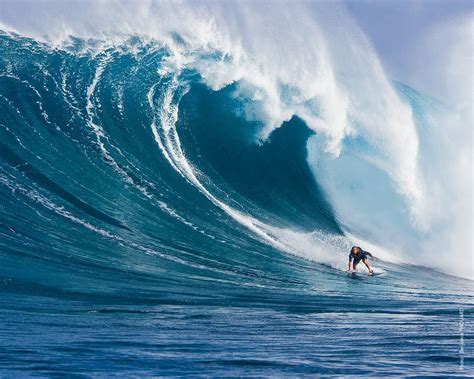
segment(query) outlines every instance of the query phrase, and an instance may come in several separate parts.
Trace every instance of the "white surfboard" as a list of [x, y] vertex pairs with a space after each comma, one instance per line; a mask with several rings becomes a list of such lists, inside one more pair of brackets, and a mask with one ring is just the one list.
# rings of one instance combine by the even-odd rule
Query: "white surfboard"
[[350, 276], [362, 276], [360, 275], [369, 276], [374, 276], [381, 275], [385, 272], [373, 271], [372, 273], [366, 272], [362, 272], [355, 270], [347, 270], [346, 273]]

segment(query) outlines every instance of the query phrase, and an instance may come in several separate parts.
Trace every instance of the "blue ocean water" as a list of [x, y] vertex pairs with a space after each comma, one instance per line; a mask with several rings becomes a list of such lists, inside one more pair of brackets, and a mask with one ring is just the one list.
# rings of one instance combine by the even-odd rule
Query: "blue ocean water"
[[[473, 282], [418, 266], [377, 261], [375, 265], [382, 275], [349, 277], [343, 272], [350, 242], [346, 240], [332, 205], [307, 162], [307, 140], [315, 135], [300, 118], [292, 117], [263, 141], [255, 137], [262, 125], [245, 117], [243, 100], [235, 96], [235, 83], [218, 90], [210, 89], [196, 70], [163, 71], [170, 53], [164, 45], [132, 38], [123, 46], [93, 50], [94, 41], [75, 39], [65, 48], [60, 49], [11, 33], [0, 33], [0, 303], [0, 376], [91, 376], [112, 375], [177, 376], [181, 375], [240, 376], [334, 375], [339, 376], [473, 376]], [[340, 266], [291, 254], [278, 232], [282, 230], [315, 231], [337, 247], [327, 262], [341, 261]], [[415, 107], [425, 108], [429, 100], [400, 83], [397, 90]]]

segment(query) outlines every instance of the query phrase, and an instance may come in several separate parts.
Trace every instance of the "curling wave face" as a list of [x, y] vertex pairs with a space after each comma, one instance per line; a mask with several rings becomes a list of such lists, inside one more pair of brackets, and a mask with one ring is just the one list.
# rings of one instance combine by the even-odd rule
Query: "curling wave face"
[[[169, 265], [178, 277], [180, 270], [198, 270], [192, 275], [206, 277], [211, 272], [225, 274], [226, 250], [253, 251], [258, 246], [271, 246], [294, 254], [291, 240], [285, 241], [283, 234], [296, 227], [323, 240], [342, 240], [342, 233], [306, 162], [305, 143], [311, 132], [300, 120], [294, 119], [273, 134], [271, 140], [261, 145], [255, 145], [254, 136], [260, 125], [247, 121], [235, 111], [240, 105], [230, 88], [215, 92], [205, 89], [195, 72], [189, 70], [160, 76], [150, 66], [160, 68], [170, 52], [161, 45], [145, 45], [137, 40], [125, 49], [110, 49], [95, 55], [75, 54], [73, 45], [68, 51], [55, 50], [27, 38], [3, 35], [2, 42], [6, 60], [2, 78], [3, 133], [1, 154], [4, 168], [2, 172], [3, 193], [8, 201], [4, 217], [8, 237], [2, 241], [4, 249], [28, 252], [27, 257], [44, 254], [40, 251], [29, 252], [33, 240], [39, 240], [48, 251], [48, 260], [56, 256], [55, 249], [66, 250], [73, 259], [99, 261], [101, 266], [131, 265], [138, 270], [166, 269]], [[147, 256], [163, 259], [163, 264], [146, 265], [138, 263]], [[187, 254], [217, 264], [219, 269], [186, 259]], [[123, 249], [123, 259], [116, 257], [108, 261], [110, 251], [116, 252]], [[41, 274], [38, 280], [50, 280], [48, 275]], [[33, 233], [28, 239], [23, 233], [29, 230]], [[133, 256], [138, 257], [137, 268], [133, 264]]]
[[[443, 221], [431, 228], [413, 214], [413, 209], [430, 198], [423, 196], [418, 200], [401, 190], [403, 186], [389, 166], [395, 163], [400, 172], [423, 178], [417, 168], [423, 161], [416, 150], [411, 169], [402, 167], [384, 142], [392, 139], [392, 124], [371, 126], [371, 133], [364, 133], [365, 127], [355, 128], [363, 122], [364, 116], [347, 126], [346, 136], [337, 142], [337, 153], [331, 149], [335, 140], [317, 125], [327, 108], [321, 105], [321, 97], [312, 92], [301, 108], [290, 93], [298, 90], [298, 85], [278, 84], [276, 109], [285, 107], [295, 112], [287, 121], [269, 113], [266, 106], [270, 89], [243, 76], [227, 85], [225, 79], [214, 89], [206, 76], [212, 66], [218, 79], [234, 65], [223, 51], [192, 48], [177, 35], [163, 43], [132, 37], [108, 48], [105, 42], [70, 39], [60, 50], [10, 32], [1, 36], [5, 55], [2, 79], [5, 83], [5, 116], [4, 159], [21, 168], [24, 161], [34, 173], [26, 177], [48, 184], [48, 189], [100, 221], [108, 220], [111, 225], [124, 227], [125, 222], [106, 215], [98, 195], [90, 205], [84, 203], [81, 192], [73, 194], [54, 179], [56, 172], [44, 172], [43, 163], [30, 162], [14, 145], [41, 159], [51, 141], [66, 139], [74, 152], [79, 144], [85, 156], [75, 156], [59, 146], [54, 150], [58, 155], [51, 167], [82, 183], [71, 192], [85, 187], [97, 195], [102, 191], [93, 189], [91, 178], [100, 177], [87, 163], [118, 178], [108, 184], [115, 193], [117, 179], [126, 187], [126, 192], [135, 190], [147, 201], [161, 213], [194, 230], [210, 220], [194, 219], [196, 211], [176, 200], [188, 197], [174, 193], [178, 189], [166, 179], [156, 177], [157, 167], [148, 160], [152, 157], [173, 179], [176, 175], [183, 182], [178, 186], [183, 193], [196, 192], [247, 234], [282, 251], [300, 256], [341, 269], [343, 265], [342, 253], [355, 241], [373, 245], [384, 260], [420, 264], [453, 272], [461, 261], [454, 254], [451, 266], [429, 254], [430, 248], [444, 238]], [[446, 111], [441, 104], [401, 84], [395, 84], [398, 95], [406, 99], [415, 113], [415, 121], [409, 123], [415, 133], [401, 139], [418, 146], [419, 140], [415, 125], [431, 138], [429, 119]], [[30, 120], [38, 131], [43, 123], [54, 135], [34, 140], [34, 146], [27, 146], [12, 125], [22, 124], [31, 128]], [[108, 231], [70, 212], [66, 216], [106, 235]], [[425, 154], [435, 155], [432, 139], [422, 138]], [[249, 97], [249, 91], [266, 93], [265, 99]], [[85, 182], [72, 171], [81, 168], [81, 175], [93, 175]], [[16, 188], [15, 182], [5, 176], [4, 182], [12, 191]], [[67, 166], [60, 168], [63, 153], [69, 155]], [[10, 98], [13, 92], [18, 96], [29, 96], [26, 100]], [[101, 189], [106, 189], [104, 181], [95, 179]], [[42, 140], [48, 141], [41, 151], [37, 151]], [[63, 213], [63, 204], [55, 204], [56, 210]], [[385, 133], [374, 143], [374, 134]], [[25, 101], [35, 105], [23, 110]], [[85, 152], [98, 149], [99, 156]], [[436, 158], [424, 164], [436, 165]], [[166, 196], [165, 187], [175, 196]], [[420, 186], [412, 186], [420, 196]], [[389, 106], [384, 112], [393, 112]]]

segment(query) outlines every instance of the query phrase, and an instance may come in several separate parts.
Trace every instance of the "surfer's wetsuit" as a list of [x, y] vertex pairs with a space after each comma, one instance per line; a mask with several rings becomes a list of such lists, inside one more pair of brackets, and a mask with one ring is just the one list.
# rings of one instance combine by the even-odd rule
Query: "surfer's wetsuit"
[[369, 252], [362, 250], [357, 254], [350, 252], [349, 257], [349, 262], [352, 262], [353, 260], [353, 267], [354, 267], [361, 261], [363, 261], [367, 259], [367, 256], [373, 257], [372, 256]]

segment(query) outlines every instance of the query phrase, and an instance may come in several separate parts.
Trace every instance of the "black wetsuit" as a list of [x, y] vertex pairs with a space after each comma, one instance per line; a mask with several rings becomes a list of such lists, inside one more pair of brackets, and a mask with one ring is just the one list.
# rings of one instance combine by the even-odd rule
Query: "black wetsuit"
[[369, 252], [361, 250], [358, 254], [354, 254], [352, 251], [349, 255], [349, 261], [350, 263], [353, 259], [353, 267], [355, 267], [362, 259], [362, 261], [366, 260], [368, 255], [371, 256], [371, 255]]

